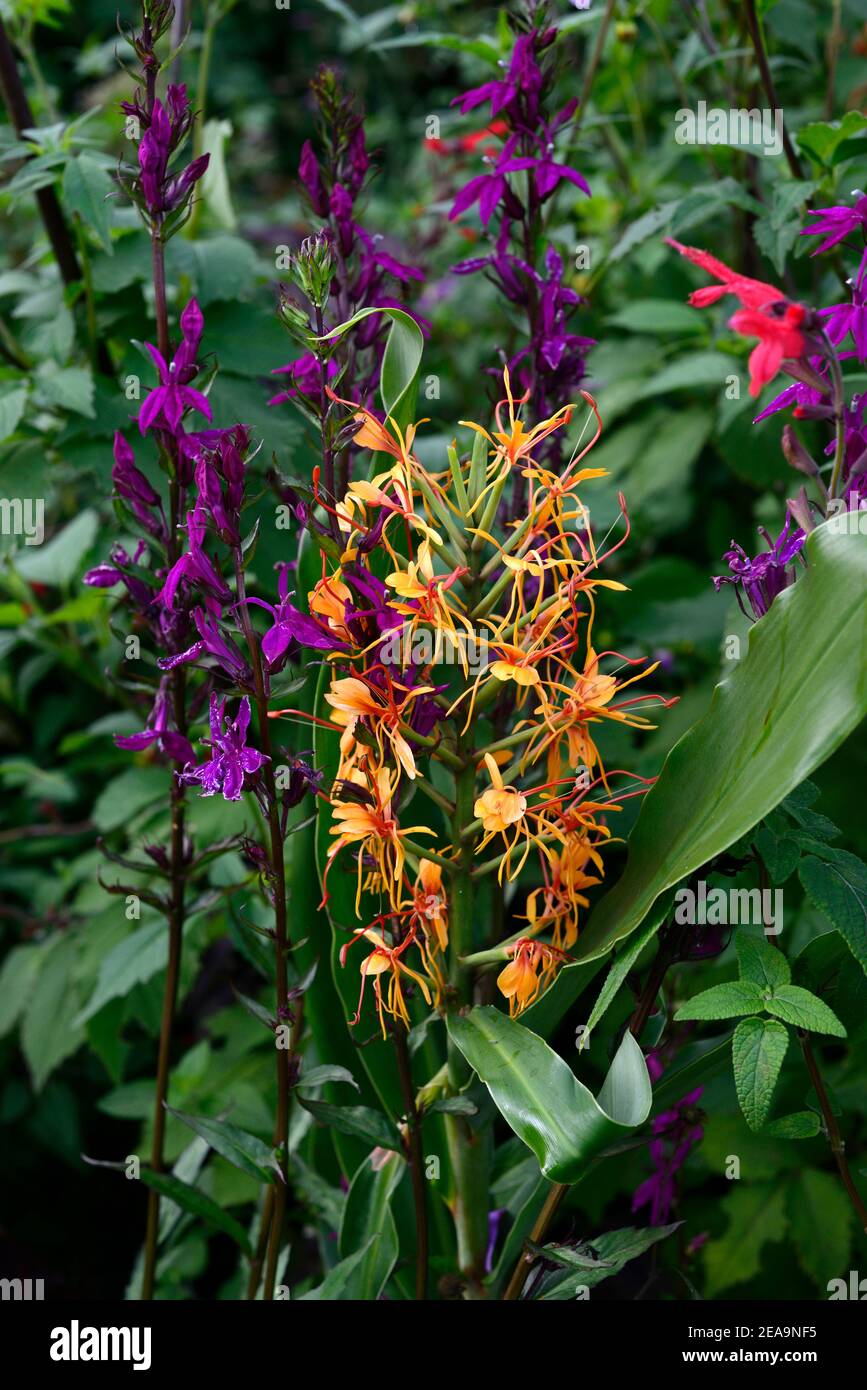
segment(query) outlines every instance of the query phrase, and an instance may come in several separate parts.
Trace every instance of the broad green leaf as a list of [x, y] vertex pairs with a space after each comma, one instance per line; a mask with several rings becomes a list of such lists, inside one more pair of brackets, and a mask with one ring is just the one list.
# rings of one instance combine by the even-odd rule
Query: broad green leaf
[[90, 369], [74, 366], [62, 367], [51, 361], [41, 363], [35, 374], [35, 381], [49, 405], [91, 418], [95, 417], [94, 403], [95, 383]]
[[5, 392], [0, 398], [0, 443], [6, 441], [15, 431], [23, 415], [27, 400], [28, 391], [25, 385]]
[[19, 573], [29, 581], [59, 587], [68, 586], [78, 577], [86, 555], [94, 541], [98, 530], [98, 516], [94, 510], [84, 509], [46, 544], [28, 550], [16, 557], [15, 565]]
[[544, 1175], [554, 1181], [573, 1183], [582, 1176], [590, 1159], [629, 1130], [643, 1123], [649, 1113], [652, 1095], [646, 1064], [638, 1044], [629, 1032], [625, 1035], [597, 1099], [575, 1076], [567, 1065], [541, 1038], [489, 1005], [473, 1009], [468, 1015], [452, 1015], [448, 1021], [449, 1035], [488, 1088], [497, 1107], [512, 1128], [537, 1157]]
[[681, 1006], [675, 1014], [675, 1021], [696, 1020], [719, 1020], [758, 1013], [763, 1009], [763, 991], [749, 979], [716, 985], [702, 992]]
[[257, 1137], [225, 1121], [202, 1116], [195, 1116], [167, 1106], [168, 1112], [184, 1123], [224, 1158], [241, 1171], [261, 1183], [272, 1182], [278, 1169], [271, 1148]]
[[814, 1137], [819, 1133], [821, 1127], [818, 1115], [809, 1111], [802, 1111], [783, 1116], [764, 1125], [761, 1130], [761, 1134], [770, 1138], [795, 1139], [802, 1139]]
[[102, 960], [94, 992], [76, 1020], [76, 1025], [82, 1025], [93, 1016], [111, 999], [126, 996], [136, 984], [144, 983], [165, 967], [168, 956], [168, 931], [165, 922], [160, 916], [140, 926], [110, 950]]
[[784, 954], [764, 938], [749, 935], [741, 930], [737, 935], [735, 944], [742, 981], [750, 981], [763, 989], [774, 989], [791, 981], [791, 972]]
[[[605, 954], [640, 925], [657, 898], [741, 838], [820, 765], [857, 725], [867, 709], [867, 607], [862, 600], [867, 584], [867, 537], [835, 534], [826, 523], [811, 534], [804, 546], [809, 568], [775, 600], [767, 615], [751, 629], [748, 653], [716, 689], [709, 710], [673, 748], [655, 785], [645, 798], [630, 840], [627, 867], [617, 885], [600, 901], [573, 952], [576, 962], [563, 968], [546, 996], [548, 1021], [560, 1018], [583, 987], [579, 964]], [[835, 614], [830, 630], [826, 621], [829, 611]]]
[[299, 1096], [299, 1103], [322, 1123], [326, 1124], [345, 1134], [359, 1138], [370, 1144], [400, 1152], [402, 1148], [400, 1136], [395, 1126], [381, 1113], [365, 1106], [339, 1106], [324, 1102], [312, 1100]]
[[28, 942], [13, 947], [6, 956], [0, 969], [0, 1037], [5, 1036], [14, 1026], [27, 1005], [45, 956], [45, 949], [33, 942]]
[[110, 195], [116, 190], [112, 178], [102, 162], [86, 152], [70, 158], [65, 167], [62, 182], [62, 195], [66, 209], [79, 217], [83, 226], [90, 231], [105, 251], [110, 254], [112, 249], [110, 231]]
[[788, 984], [777, 988], [765, 1004], [767, 1011], [788, 1023], [805, 1030], [840, 1037], [846, 1037], [846, 1030], [831, 1009], [820, 999], [809, 991], [799, 986]]
[[801, 148], [821, 164], [830, 167], [835, 161], [835, 156], [839, 147], [846, 141], [850, 140], [867, 130], [867, 117], [858, 111], [853, 110], [845, 113], [841, 120], [832, 122], [816, 122], [803, 126], [797, 134], [797, 141]]
[[129, 767], [105, 784], [94, 805], [92, 815], [98, 830], [105, 832], [116, 829], [128, 822], [131, 818], [150, 805], [167, 800], [170, 783], [170, 774], [164, 769], [153, 767]]
[[339, 1235], [338, 1250], [343, 1259], [357, 1249], [365, 1249], [365, 1256], [352, 1272], [344, 1295], [348, 1300], [377, 1301], [387, 1282], [399, 1256], [399, 1241], [391, 1206], [393, 1194], [406, 1169], [404, 1159], [396, 1154], [391, 1154], [375, 1169], [370, 1155], [364, 1158], [353, 1178], [347, 1198]]
[[762, 1127], [769, 1111], [780, 1070], [788, 1047], [789, 1035], [783, 1025], [775, 1021], [758, 1018], [743, 1019], [735, 1030], [732, 1042], [734, 1076], [738, 1097], [744, 1116], [752, 1129], [757, 1130]]
[[390, 417], [399, 418], [398, 412], [412, 385], [420, 364], [424, 343], [422, 332], [415, 320], [404, 311], [396, 308], [366, 308], [329, 332], [327, 339], [338, 337], [371, 314], [380, 313], [392, 319], [382, 363], [380, 379], [380, 396], [385, 414]]
[[144, 1167], [141, 1172], [141, 1181], [161, 1195], [169, 1198], [180, 1207], [216, 1229], [230, 1236], [248, 1256], [252, 1253], [249, 1238], [241, 1225], [210, 1198], [198, 1189], [168, 1173], [158, 1173]]
[[799, 867], [799, 877], [807, 895], [845, 940], [855, 958], [867, 974], [867, 866], [856, 856], [844, 851], [835, 850], [832, 857], [826, 859], [811, 855], [804, 858]]
[[801, 1266], [813, 1281], [825, 1292], [828, 1280], [843, 1274], [848, 1268], [851, 1244], [853, 1212], [847, 1196], [837, 1175], [808, 1168], [803, 1170], [789, 1183], [787, 1191], [787, 1207], [792, 1235]]
[[78, 1010], [78, 993], [69, 980], [74, 971], [79, 944], [73, 935], [56, 937], [41, 949], [42, 963], [23, 1016], [21, 1027], [21, 1049], [30, 1072], [35, 1090], [40, 1090], [53, 1071], [78, 1048], [83, 1039], [80, 1019], [76, 1018]]
[[737, 1182], [722, 1203], [722, 1210], [728, 1219], [727, 1229], [722, 1236], [711, 1240], [706, 1248], [705, 1261], [707, 1276], [706, 1295], [713, 1299], [726, 1289], [750, 1281], [759, 1271], [761, 1253], [766, 1243], [781, 1241], [785, 1235], [787, 1223], [784, 1188], [778, 1183], [751, 1183]]
[[704, 322], [700, 312], [679, 300], [657, 299], [635, 300], [609, 317], [608, 324], [639, 333], [643, 332], [658, 334], [689, 332], [702, 334]]

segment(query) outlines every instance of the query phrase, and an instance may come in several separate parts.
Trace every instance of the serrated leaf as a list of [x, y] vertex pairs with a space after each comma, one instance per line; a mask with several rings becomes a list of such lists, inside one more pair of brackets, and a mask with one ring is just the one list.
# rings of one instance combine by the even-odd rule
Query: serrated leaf
[[851, 1244], [853, 1211], [837, 1176], [810, 1168], [801, 1171], [788, 1187], [788, 1212], [793, 1239], [801, 1266], [824, 1292], [828, 1281], [845, 1273], [848, 1268]]
[[790, 967], [782, 951], [773, 946], [764, 937], [755, 937], [741, 931], [737, 935], [735, 944], [738, 958], [741, 979], [755, 984], [762, 989], [774, 989], [791, 981]]
[[92, 233], [105, 251], [111, 254], [110, 217], [110, 204], [107, 200], [114, 188], [112, 179], [101, 161], [87, 153], [82, 153], [69, 159], [64, 169], [62, 184], [62, 197], [67, 210], [80, 218], [82, 225]]
[[795, 1140], [815, 1137], [820, 1131], [821, 1127], [818, 1115], [809, 1111], [802, 1111], [781, 1117], [764, 1125], [760, 1133], [768, 1137]]
[[784, 1190], [779, 1184], [735, 1183], [721, 1206], [728, 1220], [728, 1227], [722, 1236], [711, 1240], [705, 1251], [707, 1278], [706, 1295], [714, 1299], [724, 1290], [749, 1281], [760, 1271], [760, 1255], [766, 1243], [783, 1240], [787, 1224]]
[[719, 1020], [758, 1013], [763, 1008], [763, 994], [758, 985], [748, 979], [721, 984], [707, 989], [682, 1005], [674, 1015], [675, 1021], [696, 1020]]
[[788, 1023], [805, 1030], [840, 1037], [846, 1037], [846, 1030], [832, 1010], [820, 999], [809, 991], [799, 986], [787, 984], [779, 987], [765, 1003], [766, 1010]]
[[775, 1021], [758, 1018], [743, 1019], [735, 1030], [732, 1041], [734, 1077], [740, 1106], [747, 1122], [754, 1131], [762, 1127], [769, 1111], [777, 1081], [788, 1046], [789, 1036], [783, 1025]]
[[838, 850], [825, 859], [814, 855], [804, 857], [799, 868], [799, 877], [807, 895], [845, 940], [855, 958], [867, 974], [867, 867], [857, 856]]

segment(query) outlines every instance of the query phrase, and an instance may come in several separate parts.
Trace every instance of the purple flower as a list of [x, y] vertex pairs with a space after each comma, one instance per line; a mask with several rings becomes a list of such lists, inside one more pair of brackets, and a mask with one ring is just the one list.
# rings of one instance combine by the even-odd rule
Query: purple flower
[[813, 210], [809, 215], [816, 219], [813, 225], [803, 229], [800, 235], [819, 235], [825, 238], [811, 254], [816, 255], [830, 249], [859, 227], [867, 229], [867, 195], [861, 194], [852, 207], [843, 205]]
[[286, 563], [280, 563], [276, 566], [279, 572], [278, 587], [279, 602], [277, 607], [257, 598], [248, 598], [247, 602], [263, 608], [270, 612], [274, 620], [272, 625], [262, 638], [261, 644], [262, 652], [271, 668], [276, 666], [293, 640], [313, 649], [329, 651], [346, 649], [336, 638], [333, 632], [299, 610], [290, 602], [288, 589], [289, 567]]
[[236, 719], [223, 727], [226, 701], [212, 694], [210, 700], [210, 740], [211, 756], [208, 762], [179, 774], [180, 781], [188, 785], [198, 784], [202, 788], [201, 795], [211, 796], [220, 791], [226, 801], [236, 801], [240, 799], [246, 777], [253, 777], [269, 759], [261, 752], [247, 747], [246, 738], [250, 720], [250, 703], [246, 695], [240, 702]]
[[114, 739], [116, 745], [125, 750], [140, 751], [157, 742], [162, 752], [176, 762], [186, 764], [193, 761], [194, 757], [192, 746], [187, 738], [169, 727], [171, 720], [171, 696], [168, 679], [164, 678], [160, 682], [152, 711], [143, 731], [129, 736], [116, 735]]
[[193, 620], [200, 639], [183, 651], [168, 657], [158, 659], [157, 664], [161, 670], [170, 671], [180, 664], [192, 662], [206, 656], [213, 657], [217, 664], [235, 684], [246, 684], [250, 675], [248, 666], [236, 644], [221, 632], [218, 621], [218, 612], [207, 612], [200, 607], [193, 611]]
[[203, 318], [197, 302], [193, 299], [187, 305], [179, 320], [183, 338], [169, 365], [158, 349], [149, 343], [145, 344], [157, 368], [160, 385], [148, 394], [139, 412], [138, 423], [142, 436], [155, 424], [176, 432], [186, 409], [194, 409], [211, 421], [212, 411], [206, 396], [186, 384], [197, 374], [195, 360], [203, 330]]
[[203, 543], [207, 532], [207, 518], [201, 498], [187, 515], [188, 548], [168, 571], [162, 588], [156, 598], [167, 607], [172, 608], [181, 579], [196, 585], [225, 604], [233, 598], [231, 591], [205, 551]]
[[[693, 1111], [703, 1092], [702, 1086], [683, 1096], [670, 1110], [661, 1113], [653, 1119], [653, 1137], [649, 1146], [649, 1155], [654, 1168], [653, 1174], [638, 1187], [633, 1196], [632, 1205], [633, 1212], [650, 1203], [650, 1224], [654, 1226], [667, 1223], [676, 1199], [676, 1175], [684, 1163], [692, 1147], [703, 1138], [703, 1130], [698, 1117]], [[664, 1072], [663, 1060], [656, 1051], [651, 1051], [646, 1058], [651, 1080], [655, 1083]]]
[[328, 198], [323, 183], [318, 161], [310, 141], [306, 140], [302, 147], [299, 169], [299, 177], [309, 197], [313, 211], [320, 217], [325, 217], [328, 212]]
[[173, 210], [182, 204], [194, 185], [208, 167], [209, 155], [205, 154], [194, 160], [178, 175], [168, 177], [168, 160], [188, 128], [191, 120], [184, 86], [170, 86], [168, 94], [169, 113], [158, 99], [154, 101], [151, 115], [140, 141], [138, 151], [141, 193], [148, 210], [154, 216]]
[[797, 554], [802, 550], [806, 533], [797, 527], [790, 531], [791, 521], [787, 515], [786, 524], [775, 542], [763, 528], [759, 529], [768, 546], [768, 550], [751, 559], [739, 545], [733, 541], [731, 550], [723, 555], [731, 571], [730, 575], [714, 577], [713, 582], [718, 592], [724, 583], [735, 584], [739, 605], [746, 615], [742, 597], [743, 592], [756, 620], [764, 616], [776, 596], [795, 580], [794, 570], [789, 568]]
[[[312, 353], [305, 353], [293, 361], [279, 368], [272, 369], [272, 374], [280, 374], [289, 376], [293, 383], [292, 387], [277, 394], [268, 401], [268, 405], [276, 405], [284, 402], [299, 393], [312, 397], [318, 397], [321, 391], [322, 374], [319, 362]], [[331, 381], [337, 374], [339, 368], [336, 359], [330, 358], [326, 365], [326, 380]]]

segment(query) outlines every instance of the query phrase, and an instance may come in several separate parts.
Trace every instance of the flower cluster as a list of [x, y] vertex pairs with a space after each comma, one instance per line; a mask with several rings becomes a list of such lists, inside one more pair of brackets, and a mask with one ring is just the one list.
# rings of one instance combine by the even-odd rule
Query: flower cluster
[[[452, 938], [456, 914], [491, 876], [500, 892], [536, 862], [543, 882], [526, 897], [526, 928], [496, 948], [505, 966], [498, 983], [514, 1014], [527, 1006], [556, 974], [577, 938], [584, 890], [600, 882], [610, 814], [647, 785], [638, 779], [616, 796], [611, 781], [622, 773], [604, 767], [595, 740], [603, 722], [650, 727], [638, 708], [655, 697], [628, 689], [655, 668], [612, 651], [596, 651], [593, 635], [597, 590], [624, 587], [601, 576], [602, 567], [626, 536], [600, 554], [579, 489], [603, 471], [580, 466], [601, 427], [558, 475], [536, 458], [541, 445], [571, 424], [576, 407], [568, 404], [537, 425], [526, 424], [506, 371], [493, 432], [465, 421], [476, 437], [471, 453], [462, 459], [452, 445], [440, 469], [424, 467], [414, 449], [415, 429], [382, 422], [357, 403], [333, 399], [353, 413], [356, 443], [389, 464], [368, 480], [352, 483], [334, 510], [340, 538], [340, 554], [308, 595], [309, 616], [332, 671], [316, 721], [339, 732], [339, 761], [330, 793], [332, 842], [324, 872], [325, 901], [331, 901], [334, 874], [351, 867], [356, 928], [341, 957], [358, 941], [370, 948], [361, 963], [362, 991], [370, 975], [383, 1033], [389, 1016], [408, 1023], [407, 993], [415, 987], [428, 1003], [449, 1006], [445, 951], [467, 949]], [[528, 489], [524, 518], [504, 526], [498, 519], [503, 492], [519, 472]], [[583, 394], [590, 424], [598, 419], [593, 399]]]
[[[861, 392], [845, 400], [841, 362], [854, 359], [863, 367], [867, 357], [867, 254], [863, 253], [846, 302], [817, 310], [791, 300], [772, 286], [740, 275], [706, 252], [669, 240], [669, 244], [693, 263], [713, 275], [720, 283], [695, 290], [689, 297], [693, 306], [704, 307], [731, 293], [742, 305], [729, 322], [736, 331], [759, 340], [750, 357], [750, 394], [754, 397], [783, 370], [794, 380], [755, 417], [757, 422], [790, 407], [794, 421], [822, 421], [830, 427], [824, 464], [819, 464], [801, 443], [792, 424], [784, 426], [782, 448], [789, 464], [812, 483], [813, 496], [803, 484], [795, 498], [789, 498], [784, 526], [776, 538], [760, 527], [767, 549], [752, 559], [736, 541], [724, 556], [730, 572], [713, 580], [718, 589], [724, 584], [734, 584], [740, 606], [757, 620], [764, 616], [777, 594], [794, 582], [806, 537], [817, 521], [841, 511], [857, 510], [867, 499], [867, 397]], [[867, 198], [859, 197], [854, 205], [817, 209], [812, 223], [802, 234], [824, 237], [814, 254], [833, 249], [852, 233], [867, 227]]]
[[[387, 251], [381, 236], [371, 234], [359, 223], [357, 205], [367, 182], [370, 164], [361, 112], [333, 69], [324, 66], [310, 85], [319, 117], [320, 155], [308, 139], [302, 147], [298, 178], [313, 215], [322, 222], [318, 234], [305, 242], [293, 262], [293, 280], [314, 310], [314, 330], [319, 337], [363, 309], [397, 307], [411, 313], [394, 292], [405, 293], [413, 282], [424, 280], [421, 269], [403, 262]], [[269, 401], [272, 406], [291, 399], [314, 414], [320, 409], [322, 388], [340, 371], [345, 386], [352, 389], [361, 403], [369, 407], [377, 387], [385, 344], [385, 322], [381, 316], [369, 317], [358, 324], [341, 362], [342, 343], [337, 354], [318, 343], [307, 344], [307, 316], [293, 300], [284, 301], [284, 320], [291, 329], [293, 315], [299, 328], [298, 339], [304, 350], [294, 361], [273, 370], [291, 383]], [[318, 286], [309, 271], [317, 256], [320, 262]]]
[[[518, 34], [503, 77], [484, 84], [454, 99], [463, 114], [488, 105], [493, 119], [485, 129], [457, 141], [457, 149], [477, 151], [487, 170], [470, 178], [455, 198], [449, 215], [453, 220], [477, 205], [480, 221], [494, 242], [491, 252], [455, 264], [453, 273], [461, 276], [484, 271], [526, 321], [526, 338], [506, 352], [507, 365], [541, 417], [549, 417], [560, 402], [571, 397], [586, 375], [586, 355], [594, 340], [574, 333], [570, 322], [583, 297], [567, 280], [563, 259], [554, 246], [544, 244], [543, 227], [547, 205], [561, 188], [570, 186], [589, 196], [590, 189], [583, 175], [558, 154], [558, 144], [565, 144], [578, 102], [574, 98], [558, 109], [552, 110], [556, 72], [555, 51], [558, 29], [546, 23], [540, 7], [531, 5], [526, 31]], [[554, 466], [562, 463], [561, 436], [552, 433], [540, 456]], [[523, 481], [518, 477], [514, 513], [518, 513], [523, 494]], [[438, 153], [449, 152], [444, 144]]]

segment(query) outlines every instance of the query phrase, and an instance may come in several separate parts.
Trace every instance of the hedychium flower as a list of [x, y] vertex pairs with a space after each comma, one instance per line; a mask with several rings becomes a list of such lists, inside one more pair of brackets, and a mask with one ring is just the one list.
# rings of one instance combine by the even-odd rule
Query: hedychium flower
[[[598, 605], [626, 587], [604, 570], [628, 537], [629, 523], [622, 497], [616, 537], [596, 537], [585, 492], [605, 472], [582, 463], [602, 429], [596, 402], [584, 392], [540, 421], [530, 419], [505, 370], [493, 431], [470, 421], [471, 447], [447, 446], [441, 463], [416, 448], [416, 428], [376, 418], [366, 406], [334, 397], [358, 425], [352, 446], [374, 456], [366, 483], [359, 468], [340, 503], [315, 494], [338, 523], [339, 543], [322, 549], [322, 575], [307, 597], [316, 650], [327, 671], [317, 712], [270, 711], [312, 720], [340, 737], [331, 788], [320, 789], [330, 842], [323, 870], [324, 902], [332, 911], [344, 968], [358, 960], [359, 996], [351, 1026], [362, 1028], [372, 1005], [380, 1032], [402, 1034], [432, 1009], [447, 1014], [471, 1004], [482, 971], [499, 961], [498, 990], [514, 1016], [538, 998], [568, 961], [613, 838], [609, 822], [629, 797], [643, 794], [650, 781], [606, 767], [596, 743], [610, 724], [639, 731], [652, 727], [642, 711], [657, 697], [629, 689], [656, 669], [641, 657], [598, 648], [593, 635]], [[456, 1187], [453, 1207], [462, 1269], [470, 1281], [482, 1277], [486, 1228], [464, 1190], [484, 1157], [461, 1115], [446, 1116]], [[577, 436], [562, 449], [568, 462], [559, 474], [535, 453], [577, 423]], [[335, 910], [335, 880], [351, 874], [354, 924]], [[518, 473], [526, 480], [525, 514], [513, 520], [503, 502]], [[447, 1084], [455, 1095], [468, 1080], [465, 1061], [450, 1051]], [[281, 600], [280, 621], [295, 624], [288, 595]], [[496, 939], [486, 918], [505, 924]]]

